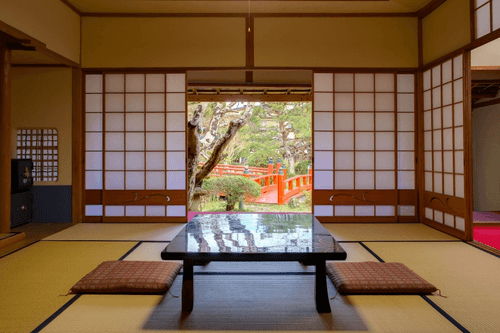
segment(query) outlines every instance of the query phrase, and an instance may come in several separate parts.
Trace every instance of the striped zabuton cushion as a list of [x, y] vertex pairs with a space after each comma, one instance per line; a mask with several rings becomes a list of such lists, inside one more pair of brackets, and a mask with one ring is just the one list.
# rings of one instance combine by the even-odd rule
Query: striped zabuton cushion
[[136, 261], [107, 261], [101, 263], [98, 267], [84, 277], [75, 285], [70, 290], [71, 293], [97, 293], [101, 294], [120, 293], [162, 294], [167, 292], [174, 281], [182, 266], [182, 265], [176, 262]]
[[434, 292], [438, 289], [419, 276], [402, 263], [356, 262], [329, 262], [326, 266], [327, 273], [338, 291], [342, 294], [429, 294]]

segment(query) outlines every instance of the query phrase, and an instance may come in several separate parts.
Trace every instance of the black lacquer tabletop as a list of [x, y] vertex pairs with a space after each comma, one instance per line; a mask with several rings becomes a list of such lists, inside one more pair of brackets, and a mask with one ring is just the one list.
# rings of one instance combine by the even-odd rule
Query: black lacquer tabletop
[[162, 259], [206, 260], [267, 261], [288, 261], [345, 260], [346, 253], [319, 221], [310, 214], [199, 214], [193, 218], [161, 253]]

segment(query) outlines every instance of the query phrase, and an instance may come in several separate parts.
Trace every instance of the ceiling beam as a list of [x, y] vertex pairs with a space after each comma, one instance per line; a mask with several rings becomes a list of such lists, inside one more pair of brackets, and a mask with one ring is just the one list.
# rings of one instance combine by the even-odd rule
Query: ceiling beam
[[261, 94], [257, 95], [243, 95], [237, 94], [239, 95], [187, 95], [188, 102], [254, 102], [307, 102], [312, 101], [312, 95], [265, 95]]
[[475, 109], [488, 106], [500, 104], [500, 98], [499, 98], [479, 103], [474, 103], [472, 106], [473, 109]]
[[495, 93], [488, 94], [486, 93], [480, 93], [474, 94], [473, 92], [472, 97], [472, 99], [476, 99], [489, 98], [494, 98], [498, 95]]

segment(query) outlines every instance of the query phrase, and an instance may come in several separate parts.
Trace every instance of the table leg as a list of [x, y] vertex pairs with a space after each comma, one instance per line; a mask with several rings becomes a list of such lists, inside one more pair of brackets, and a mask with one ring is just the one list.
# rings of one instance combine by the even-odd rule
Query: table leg
[[315, 298], [316, 306], [318, 313], [330, 313], [331, 311], [328, 294], [326, 276], [326, 263], [325, 259], [315, 263], [316, 268], [315, 277]]
[[184, 259], [183, 272], [182, 298], [182, 312], [191, 312], [193, 308], [194, 299], [193, 276], [193, 262]]

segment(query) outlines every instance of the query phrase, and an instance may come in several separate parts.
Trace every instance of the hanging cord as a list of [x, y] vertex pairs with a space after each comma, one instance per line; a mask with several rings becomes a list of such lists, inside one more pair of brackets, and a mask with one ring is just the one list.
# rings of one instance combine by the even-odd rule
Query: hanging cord
[[175, 298], [179, 298], [179, 296], [177, 295], [173, 295], [170, 290], [170, 289], [169, 287], [168, 292], [171, 296]]
[[438, 291], [438, 296], [445, 298], [446, 298], [448, 297], [441, 294], [441, 290], [440, 289], [436, 290]]
[[332, 297], [329, 299], [331, 300], [335, 299], [338, 294], [338, 290], [336, 290], [336, 294]]
[[248, 32], [251, 32], [250, 23], [251, 18], [249, 17], [251, 16], [250, 11], [250, 0], [248, 0], [248, 11], [249, 23]]

